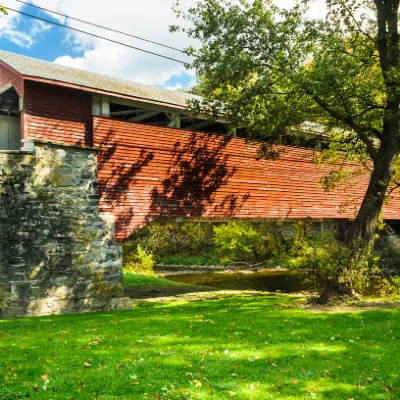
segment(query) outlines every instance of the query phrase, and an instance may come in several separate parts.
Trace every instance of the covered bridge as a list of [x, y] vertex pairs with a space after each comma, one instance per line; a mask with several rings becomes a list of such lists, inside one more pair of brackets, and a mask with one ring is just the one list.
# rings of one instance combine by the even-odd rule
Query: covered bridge
[[[67, 67], [6, 52], [0, 50], [0, 149], [18, 150], [29, 140], [86, 148], [98, 148], [98, 186], [100, 207], [103, 212], [110, 212], [115, 216], [116, 238], [122, 241], [144, 224], [158, 217], [191, 217], [287, 220], [310, 219], [319, 221], [324, 219], [347, 220], [355, 217], [368, 182], [368, 172], [363, 172], [345, 188], [325, 192], [319, 181], [334, 168], [327, 166], [317, 167], [312, 160], [315, 151], [306, 148], [286, 147], [278, 160], [257, 160], [258, 146], [232, 134], [220, 120], [214, 123], [201, 116], [193, 119], [186, 107], [187, 101], [194, 96]], [[394, 192], [384, 212], [384, 219], [400, 220], [400, 197]], [[358, 168], [348, 163], [348, 168]]]

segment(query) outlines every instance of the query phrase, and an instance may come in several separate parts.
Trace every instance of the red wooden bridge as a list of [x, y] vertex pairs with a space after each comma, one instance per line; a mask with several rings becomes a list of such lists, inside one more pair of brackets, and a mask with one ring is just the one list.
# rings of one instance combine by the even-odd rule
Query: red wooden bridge
[[[369, 173], [358, 166], [344, 163], [342, 167], [359, 173], [347, 184], [329, 192], [325, 191], [320, 180], [338, 168], [333, 166], [317, 166], [313, 161], [315, 150], [283, 146], [278, 160], [257, 160], [258, 144], [248, 144], [245, 139], [228, 135], [222, 122], [211, 123], [205, 119], [191, 118], [184, 106], [190, 95], [137, 84], [0, 51], [0, 122], [20, 128], [0, 132], [11, 143], [10, 135], [17, 134], [19, 139], [29, 138], [67, 145], [93, 147], [99, 150], [98, 163], [99, 195], [102, 210], [114, 214], [116, 221], [116, 235], [119, 240], [127, 238], [137, 229], [157, 217], [189, 217], [288, 220], [308, 219], [319, 220], [327, 219], [346, 220], [355, 217], [368, 183]], [[384, 211], [384, 219], [400, 220], [400, 196], [395, 191]]]

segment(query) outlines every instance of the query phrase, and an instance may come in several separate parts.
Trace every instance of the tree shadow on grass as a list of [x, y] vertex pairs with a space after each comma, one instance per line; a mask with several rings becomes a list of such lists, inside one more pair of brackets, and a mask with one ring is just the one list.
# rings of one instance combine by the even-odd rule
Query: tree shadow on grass
[[[285, 301], [284, 296], [275, 296], [270, 298], [217, 300], [204, 303], [143, 304], [132, 311], [107, 314], [68, 316], [4, 322], [2, 327], [7, 335], [0, 345], [0, 354], [4, 355], [0, 363], [13, 356], [9, 350], [11, 342], [19, 341], [18, 354], [13, 360], [14, 367], [24, 363], [20, 382], [29, 371], [34, 374], [38, 356], [53, 361], [48, 365], [50, 380], [58, 382], [57, 390], [71, 390], [70, 395], [77, 392], [77, 381], [84, 382], [87, 393], [102, 395], [122, 395], [140, 398], [146, 393], [156, 398], [167, 390], [171, 391], [168, 398], [180, 398], [178, 392], [182, 390], [193, 398], [227, 398], [263, 400], [272, 395], [280, 399], [368, 399], [397, 398], [400, 388], [397, 368], [399, 357], [393, 348], [400, 326], [397, 310], [368, 311], [361, 313], [332, 314], [314, 313], [296, 309], [280, 308]], [[74, 369], [62, 367], [63, 360], [71, 360]], [[91, 365], [87, 368], [82, 364], [88, 360]], [[49, 394], [54, 389], [49, 385]]]

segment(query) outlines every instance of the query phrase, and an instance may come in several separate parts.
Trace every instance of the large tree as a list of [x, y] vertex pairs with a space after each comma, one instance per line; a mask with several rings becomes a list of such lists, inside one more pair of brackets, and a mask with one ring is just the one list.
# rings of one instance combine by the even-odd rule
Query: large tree
[[395, 165], [400, 150], [399, 135], [400, 111], [400, 75], [399, 0], [324, 0], [327, 11], [325, 20], [309, 19], [309, 10], [317, 3], [306, 0], [300, 2], [290, 10], [280, 10], [269, 0], [202, 0], [186, 12], [177, 5], [177, 13], [189, 23], [183, 28], [189, 36], [202, 42], [199, 49], [188, 48], [187, 52], [194, 57], [194, 65], [202, 82], [198, 90], [212, 100], [196, 106], [219, 112], [218, 103], [232, 123], [248, 126], [252, 137], [268, 139], [268, 143], [274, 143], [285, 134], [307, 121], [320, 122], [331, 133], [320, 138], [349, 156], [367, 157], [372, 171], [370, 182], [356, 219], [352, 225], [347, 238], [347, 246], [361, 250], [371, 246], [383, 206], [395, 178]]

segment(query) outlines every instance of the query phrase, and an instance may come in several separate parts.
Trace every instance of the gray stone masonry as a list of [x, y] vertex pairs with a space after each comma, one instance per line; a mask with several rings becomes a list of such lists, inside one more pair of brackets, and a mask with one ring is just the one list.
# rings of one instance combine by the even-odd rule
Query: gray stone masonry
[[93, 150], [35, 142], [31, 152], [0, 151], [0, 318], [33, 315], [42, 315], [101, 310], [107, 308], [111, 297], [118, 297], [122, 281], [122, 259], [121, 248], [114, 240], [114, 227], [112, 215], [99, 213], [97, 182], [97, 152]]

